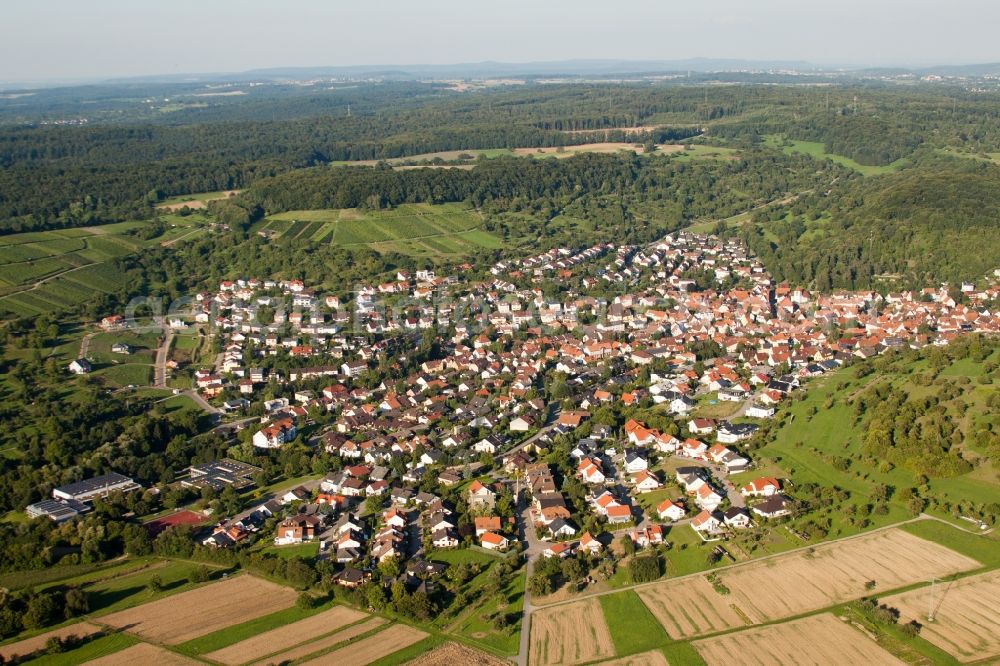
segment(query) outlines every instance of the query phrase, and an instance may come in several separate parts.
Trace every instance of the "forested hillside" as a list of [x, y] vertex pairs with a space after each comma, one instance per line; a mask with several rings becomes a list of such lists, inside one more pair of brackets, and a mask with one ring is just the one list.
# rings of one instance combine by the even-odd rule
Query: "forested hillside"
[[942, 281], [958, 282], [977, 278], [997, 268], [1000, 247], [1000, 168], [989, 164], [940, 156], [919, 167], [869, 180], [857, 176], [837, 182], [829, 191], [815, 191], [787, 205], [776, 206], [755, 215], [754, 224], [743, 227], [741, 234], [778, 278], [824, 290], [835, 288], [869, 288], [881, 285], [913, 287], [927, 286]]
[[[239, 97], [183, 102], [192, 89], [168, 85], [159, 90], [177, 96], [179, 107], [150, 116], [127, 100], [154, 91], [142, 88], [94, 92], [101, 122], [79, 125], [7, 125], [0, 129], [0, 234], [155, 218], [155, 205], [165, 198], [189, 193], [250, 188], [240, 201], [218, 206], [220, 221], [244, 229], [263, 214], [298, 209], [393, 206], [400, 203], [465, 201], [483, 210], [489, 230], [506, 238], [543, 237], [543, 243], [584, 242], [558, 223], [559, 216], [586, 217], [588, 235], [642, 240], [690, 222], [723, 218], [796, 194], [795, 202], [762, 212], [740, 231], [778, 277], [824, 289], [857, 286], [922, 285], [942, 280], [973, 279], [990, 270], [997, 252], [997, 177], [990, 153], [1000, 150], [1000, 107], [992, 96], [943, 87], [890, 88], [859, 83], [819, 89], [749, 85], [736, 86], [628, 84], [532, 85], [459, 93], [445, 85], [384, 83], [320, 91], [280, 85]], [[482, 160], [471, 170], [328, 169], [328, 163], [405, 157], [437, 151], [563, 146], [620, 140], [625, 146], [682, 141], [737, 150], [718, 158], [589, 156], [572, 160]], [[798, 155], [784, 155], [774, 137], [820, 144], [827, 154], [849, 158], [862, 165], [893, 165], [894, 173], [863, 179], [840, 167]], [[69, 93], [47, 93], [49, 116], [87, 112], [87, 105]], [[0, 103], [0, 117], [8, 119], [40, 102], [18, 97]]]

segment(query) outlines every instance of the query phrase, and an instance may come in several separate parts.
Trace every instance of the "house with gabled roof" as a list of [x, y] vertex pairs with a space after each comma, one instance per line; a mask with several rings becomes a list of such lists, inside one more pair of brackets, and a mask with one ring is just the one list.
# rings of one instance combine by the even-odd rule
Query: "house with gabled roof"
[[671, 499], [665, 499], [657, 505], [655, 509], [658, 517], [662, 520], [678, 521], [684, 517], [686, 512], [683, 504], [669, 500]]
[[496, 493], [478, 480], [474, 480], [467, 489], [468, 501], [470, 508], [479, 509], [484, 508], [491, 509], [495, 506], [496, 500]]
[[486, 532], [480, 536], [480, 543], [482, 547], [491, 550], [499, 551], [506, 550], [509, 546], [509, 540], [503, 535], [493, 532]]
[[633, 486], [638, 493], [646, 493], [654, 491], [662, 487], [662, 484], [655, 474], [646, 470], [642, 470], [632, 477]]
[[703, 510], [690, 522], [692, 529], [703, 535], [714, 535], [720, 532], [722, 525], [721, 521], [711, 512], [707, 510]]
[[755, 479], [741, 487], [741, 494], [745, 497], [769, 497], [781, 491], [780, 481], [772, 477], [761, 477]]

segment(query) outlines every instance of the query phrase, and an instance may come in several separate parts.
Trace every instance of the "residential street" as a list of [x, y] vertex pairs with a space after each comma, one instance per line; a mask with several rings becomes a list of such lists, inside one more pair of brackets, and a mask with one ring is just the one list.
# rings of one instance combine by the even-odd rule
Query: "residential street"
[[[540, 557], [546, 546], [543, 542], [537, 539], [531, 517], [530, 508], [530, 503], [524, 499], [526, 493], [522, 493], [522, 497], [518, 499], [519, 521], [518, 519], [519, 539], [528, 545], [523, 555], [527, 558], [526, 569], [526, 581], [530, 579], [533, 573], [536, 559]], [[523, 600], [524, 600], [519, 649], [516, 661], [519, 666], [527, 666], [529, 647], [531, 616], [534, 610], [526, 582]]]

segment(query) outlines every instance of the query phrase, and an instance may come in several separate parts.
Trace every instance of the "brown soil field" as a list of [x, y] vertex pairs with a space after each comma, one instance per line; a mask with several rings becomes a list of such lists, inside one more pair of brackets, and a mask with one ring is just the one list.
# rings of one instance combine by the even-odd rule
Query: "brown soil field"
[[80, 638], [84, 638], [101, 632], [101, 628], [86, 622], [82, 622], [57, 629], [12, 643], [0, 646], [0, 656], [5, 661], [10, 660], [12, 656], [17, 655], [23, 657], [45, 648], [46, 641], [51, 637], [65, 638], [69, 636], [76, 636]]
[[635, 589], [640, 598], [661, 624], [672, 639], [679, 639], [744, 626], [748, 622], [732, 607], [733, 599], [729, 596], [720, 595], [704, 577], [697, 577]]
[[662, 652], [655, 650], [650, 651], [617, 659], [601, 662], [596, 666], [669, 666], [667, 661]]
[[204, 656], [214, 661], [233, 666], [244, 663], [300, 645], [304, 638], [321, 637], [349, 624], [356, 622], [366, 617], [365, 613], [342, 606], [335, 606], [329, 610], [260, 634], [208, 654]]
[[[916, 619], [922, 626], [920, 636], [964, 662], [1000, 656], [1000, 570], [987, 573], [936, 585], [932, 599], [930, 586], [882, 599], [881, 602], [899, 610], [901, 623]], [[933, 623], [927, 620], [927, 613], [933, 600], [935, 610]]]
[[540, 665], [582, 663], [614, 656], [614, 646], [599, 601], [593, 598], [584, 601], [538, 610], [531, 616], [529, 664]]
[[364, 666], [405, 648], [426, 638], [428, 634], [407, 625], [397, 624], [375, 635], [303, 663], [299, 666], [315, 666], [333, 664], [348, 664], [352, 666]]
[[101, 617], [101, 622], [151, 640], [168, 644], [178, 644], [212, 632], [290, 607], [296, 601], [297, 593], [290, 588], [247, 575], [240, 575], [126, 610]]
[[[978, 568], [980, 563], [947, 548], [897, 529], [893, 529], [816, 547], [812, 553], [802, 551], [760, 562], [751, 563], [718, 572], [719, 579], [732, 593], [726, 597], [756, 622], [780, 619], [838, 604], [850, 600], [930, 579]], [[876, 581], [874, 591], [865, 590], [866, 581]]]
[[144, 643], [139, 643], [130, 647], [115, 653], [86, 662], [86, 666], [134, 666], [138, 664], [153, 664], [157, 666], [188, 666], [201, 663], [195, 660], [159, 647]]
[[798, 666], [840, 664], [863, 664], [867, 666], [903, 666], [902, 662], [867, 636], [831, 614], [822, 614], [785, 623], [747, 630], [694, 642], [693, 646], [709, 666], [720, 665], [731, 666], [736, 663], [745, 663]]
[[510, 666], [511, 662], [459, 643], [448, 642], [406, 663], [405, 666]]
[[385, 624], [386, 620], [375, 617], [335, 633], [304, 644], [279, 654], [273, 654], [267, 658], [258, 661], [252, 666], [264, 666], [268, 664], [286, 663], [303, 658], [334, 646], [351, 640], [361, 635], [374, 630]]

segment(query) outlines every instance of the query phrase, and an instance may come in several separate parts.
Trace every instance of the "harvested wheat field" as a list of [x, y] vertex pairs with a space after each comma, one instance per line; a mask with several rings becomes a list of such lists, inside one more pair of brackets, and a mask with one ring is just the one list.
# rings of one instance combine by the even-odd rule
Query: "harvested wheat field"
[[596, 666], [669, 666], [667, 661], [662, 652], [655, 650], [650, 651], [617, 659], [601, 662]]
[[980, 567], [978, 562], [947, 548], [897, 529], [892, 529], [816, 547], [812, 553], [802, 551], [768, 560], [736, 567], [718, 572], [719, 579], [732, 593], [727, 597], [756, 622], [779, 619], [823, 608], [872, 594], [866, 587], [866, 581], [876, 581], [873, 593]]
[[538, 610], [532, 616], [530, 626], [530, 637], [529, 662], [534, 665], [570, 664], [614, 657], [614, 646], [599, 602], [596, 598], [583, 601]]
[[678, 639], [744, 626], [749, 623], [733, 606], [734, 600], [729, 596], [720, 595], [704, 577], [700, 576], [636, 589], [640, 598], [664, 628], [671, 638]]
[[300, 666], [314, 666], [332, 664], [348, 664], [352, 666], [364, 666], [405, 648], [426, 638], [428, 634], [407, 625], [397, 624], [379, 633], [306, 662]]
[[762, 664], [798, 666], [840, 664], [863, 664], [867, 666], [903, 666], [903, 662], [881, 647], [872, 639], [831, 614], [822, 614], [784, 623], [742, 631], [699, 641], [692, 644], [708, 665]]
[[101, 617], [101, 622], [151, 640], [168, 644], [178, 644], [212, 632], [290, 607], [295, 602], [297, 595], [293, 589], [246, 575], [240, 575], [136, 607]]
[[157, 666], [189, 666], [201, 663], [195, 660], [159, 647], [144, 643], [138, 643], [123, 650], [86, 662], [85, 666], [133, 666], [137, 664], [153, 664]]
[[420, 656], [413, 660], [406, 662], [405, 666], [510, 666], [511, 662], [459, 643], [447, 642]]
[[[278, 654], [271, 654], [275, 651], [269, 651], [258, 654], [253, 658], [268, 657], [255, 662], [254, 666], [263, 666], [267, 664], [286, 663], [312, 655], [353, 639], [378, 628], [385, 624], [386, 620], [376, 617], [352, 626], [310, 642], [305, 642], [298, 646]], [[310, 638], [303, 638], [304, 641]]]
[[204, 656], [214, 661], [233, 666], [261, 658], [302, 644], [304, 637], [321, 637], [349, 624], [356, 622], [366, 617], [365, 613], [342, 606], [336, 606], [326, 611], [307, 618], [260, 634], [208, 654]]
[[82, 639], [101, 632], [101, 628], [86, 622], [82, 622], [57, 629], [16, 642], [0, 646], [0, 656], [5, 661], [11, 660], [12, 656], [16, 655], [24, 657], [45, 649], [46, 643], [52, 637], [63, 639], [69, 636], [75, 636]]
[[[923, 625], [919, 634], [925, 639], [946, 651], [960, 661], [970, 661], [1000, 656], [1000, 571], [988, 573], [936, 585], [932, 595], [930, 586], [879, 600], [883, 603], [900, 611], [900, 622], [907, 622], [914, 619]], [[934, 622], [927, 622], [927, 614], [932, 602], [934, 606]]]

